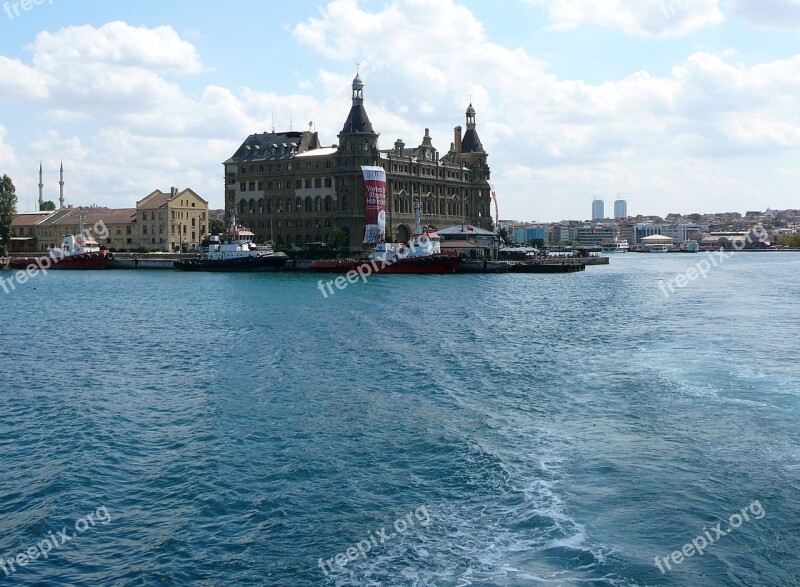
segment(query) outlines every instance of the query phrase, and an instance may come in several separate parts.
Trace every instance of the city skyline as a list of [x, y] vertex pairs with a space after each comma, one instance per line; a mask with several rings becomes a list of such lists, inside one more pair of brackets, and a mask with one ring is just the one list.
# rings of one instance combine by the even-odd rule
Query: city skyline
[[[348, 86], [357, 66], [370, 89], [367, 105], [376, 128], [381, 128], [380, 148], [390, 148], [396, 139], [417, 145], [428, 127], [434, 146], [444, 153], [468, 103], [477, 109], [502, 216], [549, 221], [585, 217], [590, 195], [624, 193], [634, 215], [795, 208], [800, 123], [793, 106], [800, 79], [800, 58], [788, 49], [800, 28], [800, 7], [763, 5], [750, 0], [654, 3], [650, 6], [618, 2], [606, 8], [587, 1], [532, 0], [507, 3], [512, 10], [494, 10], [477, 2], [397, 0], [382, 6], [348, 0], [308, 5], [274, 5], [267, 14], [251, 1], [229, 15], [209, 2], [199, 2], [190, 14], [169, 1], [159, 6], [109, 6], [93, 0], [76, 6], [58, 1], [0, 13], [0, 95], [6, 114], [0, 121], [0, 166], [17, 184], [21, 208], [37, 201], [39, 162], [44, 166], [45, 200], [57, 201], [58, 165], [64, 159], [67, 204], [120, 206], [142, 192], [143, 185], [193, 187], [216, 208], [223, 207], [219, 165], [246, 135], [267, 130], [318, 130], [322, 144], [332, 144], [349, 106]], [[232, 43], [218, 31], [234, 29], [242, 42]], [[415, 38], [426, 38], [426, 51], [416, 51]], [[262, 17], [239, 19], [245, 11]], [[270, 42], [261, 42], [266, 25]]]

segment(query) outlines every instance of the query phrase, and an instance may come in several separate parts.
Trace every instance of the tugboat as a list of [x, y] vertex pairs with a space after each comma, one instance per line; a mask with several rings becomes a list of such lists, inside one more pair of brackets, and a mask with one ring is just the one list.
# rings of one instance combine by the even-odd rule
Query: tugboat
[[49, 269], [69, 269], [73, 270], [90, 269], [106, 269], [110, 261], [114, 259], [113, 255], [105, 249], [101, 250], [99, 244], [90, 236], [84, 228], [84, 217], [80, 216], [79, 234], [64, 236], [61, 247], [50, 249], [47, 256], [39, 258], [11, 258], [8, 265], [9, 269], [24, 269], [33, 264], [41, 266], [42, 260], [49, 257], [51, 263]]
[[444, 253], [441, 250], [441, 237], [434, 231], [421, 229], [421, 204], [415, 201], [415, 231], [407, 244], [379, 242], [373, 252], [365, 259], [320, 260], [310, 262], [311, 271], [334, 273], [345, 273], [367, 264], [371, 265], [373, 273], [398, 274], [447, 274], [456, 273], [461, 262], [461, 257], [456, 251]]
[[288, 260], [288, 256], [281, 252], [276, 253], [270, 248], [259, 248], [253, 241], [255, 234], [243, 227], [237, 225], [234, 211], [232, 212], [228, 230], [223, 234], [221, 239], [212, 240], [207, 254], [193, 259], [184, 259], [175, 262], [175, 267], [184, 271], [244, 272], [260, 272], [280, 270]]

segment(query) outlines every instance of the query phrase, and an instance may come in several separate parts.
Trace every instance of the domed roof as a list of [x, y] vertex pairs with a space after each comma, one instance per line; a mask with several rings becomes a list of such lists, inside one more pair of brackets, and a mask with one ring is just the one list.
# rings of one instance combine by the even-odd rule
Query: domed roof
[[352, 85], [354, 89], [363, 89], [364, 85], [359, 73], [357, 73], [357, 74], [353, 80]]
[[466, 112], [467, 116], [475, 116], [476, 112], [472, 104], [470, 103], [468, 107]]

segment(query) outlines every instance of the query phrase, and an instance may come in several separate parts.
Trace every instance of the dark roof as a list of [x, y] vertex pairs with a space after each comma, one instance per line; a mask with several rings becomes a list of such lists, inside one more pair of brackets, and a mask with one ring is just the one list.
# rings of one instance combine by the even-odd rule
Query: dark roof
[[474, 128], [469, 128], [464, 135], [461, 144], [461, 153], [483, 152], [484, 150], [480, 140], [476, 131]]
[[363, 104], [354, 104], [351, 109], [347, 119], [343, 127], [342, 132], [344, 134], [362, 133], [375, 134], [374, 130], [368, 116]]
[[[262, 160], [277, 160], [290, 159], [296, 154], [305, 134], [312, 134], [307, 131], [291, 131], [279, 133], [257, 133], [249, 136], [230, 159], [224, 163], [237, 163]], [[305, 141], [310, 144], [310, 138]]]

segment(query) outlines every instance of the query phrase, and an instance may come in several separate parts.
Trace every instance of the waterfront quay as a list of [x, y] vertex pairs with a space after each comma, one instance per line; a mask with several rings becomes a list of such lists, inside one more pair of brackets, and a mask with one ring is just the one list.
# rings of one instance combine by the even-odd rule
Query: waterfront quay
[[[457, 272], [473, 274], [498, 273], [567, 273], [583, 271], [589, 266], [609, 264], [609, 257], [601, 256], [591, 256], [587, 257], [544, 257], [521, 261], [466, 260], [461, 263]], [[175, 253], [151, 253], [145, 254], [117, 253], [109, 264], [109, 269], [139, 270], [175, 270], [175, 261], [195, 259], [197, 254]], [[303, 259], [290, 259], [281, 270], [288, 272], [312, 272], [311, 260]], [[5, 267], [10, 258], [0, 258], [0, 268]]]

